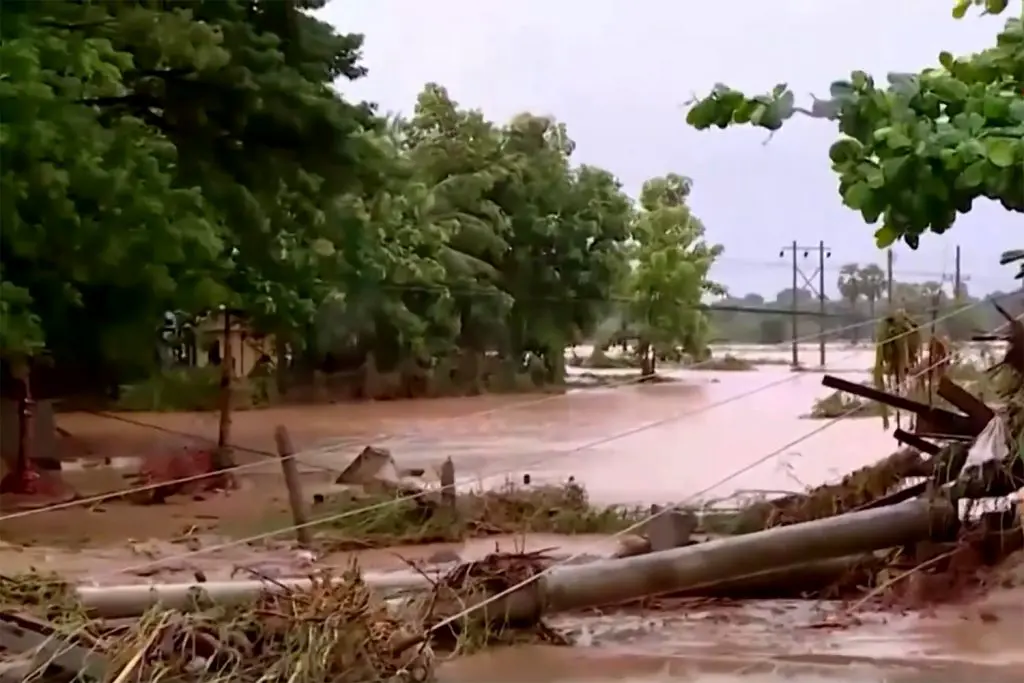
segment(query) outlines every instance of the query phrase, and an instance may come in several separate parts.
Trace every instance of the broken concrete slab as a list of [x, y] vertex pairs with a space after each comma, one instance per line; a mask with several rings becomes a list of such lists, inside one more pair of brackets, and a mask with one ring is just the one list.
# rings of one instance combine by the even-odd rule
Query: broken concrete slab
[[397, 486], [400, 480], [396, 465], [391, 453], [388, 449], [371, 446], [366, 446], [356, 457], [340, 474], [335, 481], [336, 484], [343, 484], [365, 486], [380, 482]]
[[656, 505], [651, 505], [651, 512], [653, 516], [644, 526], [644, 532], [649, 542], [651, 551], [656, 552], [682, 547], [690, 544], [692, 535], [698, 526], [698, 517], [691, 512], [673, 508], [665, 511]]

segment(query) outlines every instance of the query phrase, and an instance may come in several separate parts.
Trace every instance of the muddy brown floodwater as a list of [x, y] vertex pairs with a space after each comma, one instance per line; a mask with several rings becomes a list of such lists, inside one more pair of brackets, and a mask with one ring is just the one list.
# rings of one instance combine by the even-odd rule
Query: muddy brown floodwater
[[[431, 467], [451, 455], [461, 480], [492, 482], [529, 472], [539, 482], [575, 476], [599, 503], [639, 503], [724, 499], [744, 491], [790, 491], [821, 483], [890, 454], [895, 444], [876, 419], [841, 420], [793, 446], [786, 446], [827, 423], [800, 418], [818, 397], [827, 395], [818, 372], [792, 373], [785, 366], [762, 366], [751, 372], [673, 371], [674, 383], [574, 390], [557, 398], [516, 396], [279, 408], [235, 414], [234, 441], [245, 448], [273, 451], [273, 426], [287, 424], [299, 449], [319, 448], [301, 459], [309, 486], [331, 481], [319, 468], [339, 469], [368, 442], [391, 449], [400, 467]], [[989, 604], [951, 609], [929, 617], [886, 615], [840, 631], [809, 628], [830, 605], [770, 603], [665, 614], [588, 616], [559, 620], [559, 625], [578, 635], [583, 647], [500, 650], [450, 662], [442, 669], [442, 680], [528, 683], [698, 680], [710, 682], [827, 681], [943, 683], [947, 681], [1020, 681], [1024, 672], [1024, 594], [1012, 591]], [[285, 504], [276, 462], [269, 461], [250, 476], [240, 494], [145, 507], [105, 504], [95, 511], [65, 510], [0, 522], [0, 538], [35, 543], [31, 550], [0, 549], [0, 568], [8, 571], [28, 565], [61, 566], [80, 578], [108, 583], [151, 580], [137, 573], [117, 575], [118, 568], [182, 552], [185, 548], [162, 541], [191, 530], [209, 534], [250, 522]], [[179, 439], [151, 429], [90, 415], [71, 414], [58, 416], [80, 453], [126, 462], [178, 445]], [[302, 572], [310, 563], [284, 548], [257, 550], [243, 547], [165, 567], [164, 578], [177, 578], [199, 568], [215, 576], [239, 565], [278, 565], [278, 573]], [[212, 439], [216, 434], [215, 415], [130, 414], [132, 420]], [[612, 545], [607, 538], [563, 540], [531, 539], [531, 546], [560, 545], [568, 553], [606, 555]], [[83, 493], [124, 484], [108, 467], [67, 474]], [[368, 568], [387, 571], [401, 564], [400, 556], [424, 558], [438, 549], [400, 549], [361, 556]], [[871, 353], [832, 350], [832, 362], [852, 380], [867, 376]], [[46, 546], [56, 541], [106, 548], [73, 554]], [[493, 541], [454, 548], [465, 560], [493, 548]], [[757, 464], [763, 456], [782, 447], [783, 454]], [[137, 541], [126, 550], [125, 538]]]

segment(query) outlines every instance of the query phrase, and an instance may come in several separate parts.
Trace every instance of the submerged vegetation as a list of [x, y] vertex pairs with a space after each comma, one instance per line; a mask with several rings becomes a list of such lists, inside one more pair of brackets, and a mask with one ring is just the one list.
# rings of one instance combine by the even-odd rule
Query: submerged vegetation
[[646, 508], [592, 505], [582, 485], [571, 482], [562, 485], [528, 486], [509, 483], [496, 489], [459, 493], [454, 500], [454, 507], [446, 506], [438, 494], [412, 497], [407, 494], [380, 491], [374, 492], [342, 493], [328, 497], [314, 507], [314, 519], [324, 520], [320, 528], [324, 543], [336, 550], [415, 544], [460, 542], [470, 538], [527, 533], [578, 534], [615, 533], [633, 526], [647, 515]]

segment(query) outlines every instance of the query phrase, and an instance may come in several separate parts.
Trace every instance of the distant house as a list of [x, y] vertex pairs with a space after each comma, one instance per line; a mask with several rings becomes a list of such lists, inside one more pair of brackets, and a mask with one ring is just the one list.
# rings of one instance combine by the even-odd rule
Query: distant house
[[255, 333], [248, 327], [243, 319], [232, 317], [230, 330], [225, 341], [224, 319], [223, 312], [210, 316], [196, 325], [197, 349], [196, 366], [220, 365], [223, 358], [226, 345], [230, 343], [233, 373], [237, 377], [246, 377], [250, 375], [255, 366], [261, 362], [266, 362], [274, 357], [275, 349], [273, 337]]

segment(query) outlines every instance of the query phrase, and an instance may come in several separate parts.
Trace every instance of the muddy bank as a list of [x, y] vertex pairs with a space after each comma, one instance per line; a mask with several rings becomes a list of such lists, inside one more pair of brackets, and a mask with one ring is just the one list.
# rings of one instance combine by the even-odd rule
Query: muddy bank
[[482, 680], [495, 683], [659, 683], [691, 681], [703, 683], [918, 683], [962, 683], [970, 680], [988, 683], [1017, 683], [1020, 678], [1020, 666], [988, 666], [962, 662], [933, 663], [916, 661], [882, 662], [839, 656], [805, 656], [799, 657], [747, 655], [740, 653], [725, 655], [679, 655], [648, 653], [641, 650], [615, 652], [597, 649], [563, 648], [530, 646], [486, 652], [441, 664], [438, 676], [439, 683], [476, 683]]
[[670, 614], [617, 614], [557, 618], [551, 623], [576, 637], [576, 648], [527, 647], [488, 651], [445, 664], [441, 669], [440, 681], [459, 683], [485, 679], [497, 683], [560, 683], [569, 681], [650, 683], [677, 681], [773, 683], [777, 681], [867, 683], [902, 681], [909, 683], [959, 683], [968, 679], [997, 683], [1018, 681], [1024, 669], [1024, 589], [994, 591], [974, 606], [947, 606], [929, 614], [866, 613], [842, 629], [814, 628], [824, 616], [842, 611], [844, 605], [828, 602], [764, 601], [735, 604], [697, 601]]

